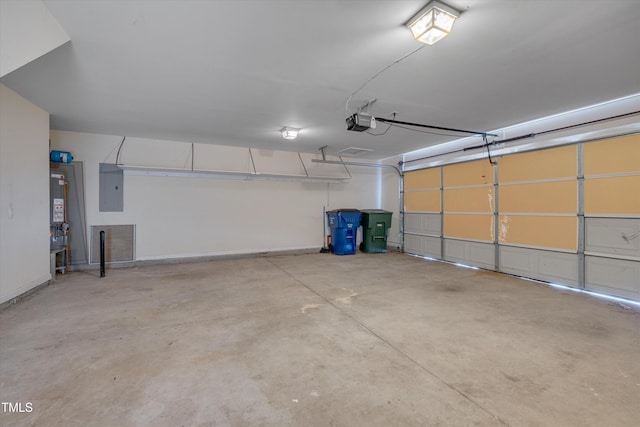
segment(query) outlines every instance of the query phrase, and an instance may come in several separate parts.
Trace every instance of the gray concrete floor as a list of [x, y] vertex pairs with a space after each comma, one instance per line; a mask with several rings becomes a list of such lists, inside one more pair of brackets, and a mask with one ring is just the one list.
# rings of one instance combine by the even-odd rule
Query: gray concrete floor
[[617, 304], [490, 272], [472, 270], [395, 253], [359, 254], [350, 257], [321, 254], [228, 260], [110, 270], [103, 280], [93, 271], [67, 274], [27, 299], [0, 312], [0, 392], [2, 402], [32, 403], [31, 413], [0, 413], [0, 424], [16, 426], [280, 426], [287, 425], [306, 426], [640, 426], [640, 312]]

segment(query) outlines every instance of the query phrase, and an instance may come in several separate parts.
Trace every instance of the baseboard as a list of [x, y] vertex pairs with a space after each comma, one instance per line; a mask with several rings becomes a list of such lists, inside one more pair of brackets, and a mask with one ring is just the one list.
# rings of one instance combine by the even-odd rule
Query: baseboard
[[[221, 260], [243, 259], [250, 258], [296, 255], [319, 253], [321, 247], [314, 247], [312, 248], [290, 249], [255, 252], [224, 254], [203, 255], [183, 257], [161, 258], [146, 259], [126, 262], [110, 263], [106, 264], [106, 269], [129, 268], [134, 267], [154, 265], [175, 264], [194, 263]], [[77, 271], [100, 270], [100, 264], [83, 264], [81, 265], [73, 265], [69, 267], [69, 271]]]
[[46, 281], [24, 292], [1, 303], [0, 304], [0, 312], [11, 306], [25, 300], [33, 295], [34, 293], [47, 286], [52, 282], [50, 281]]

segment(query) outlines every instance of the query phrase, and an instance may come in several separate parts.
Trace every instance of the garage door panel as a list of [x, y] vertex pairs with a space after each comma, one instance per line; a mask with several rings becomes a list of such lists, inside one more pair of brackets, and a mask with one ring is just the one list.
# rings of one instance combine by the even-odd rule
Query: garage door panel
[[640, 218], [585, 218], [585, 250], [589, 252], [596, 252], [602, 254], [614, 255], [632, 257], [637, 257], [640, 261]]
[[441, 247], [440, 238], [419, 235], [405, 234], [405, 252], [411, 254], [432, 257], [437, 259], [441, 259]]
[[533, 264], [533, 259], [531, 255], [531, 249], [500, 246], [500, 263], [499, 270], [506, 273], [529, 277], [534, 277], [530, 275], [534, 271]]
[[405, 216], [405, 226], [404, 228], [407, 233], [440, 236], [441, 232], [441, 214], [436, 214], [406, 213]]
[[404, 207], [406, 212], [440, 212], [441, 208], [441, 198], [439, 190], [423, 190], [425, 191], [407, 192], [404, 196]]
[[539, 251], [537, 259], [538, 264], [537, 269], [540, 274], [540, 279], [554, 282], [559, 278], [561, 283], [573, 285], [578, 285], [579, 274], [578, 273], [578, 261], [577, 254], [560, 254], [556, 252], [544, 251]]
[[422, 233], [421, 227], [422, 223], [421, 218], [421, 214], [413, 213], [405, 213], [404, 218], [404, 231], [407, 233]]
[[578, 201], [577, 180], [566, 181], [534, 183], [514, 185], [504, 185], [499, 187], [499, 194], [500, 208], [501, 212], [528, 213], [577, 213], [578, 205]]
[[495, 270], [495, 248], [493, 244], [466, 241], [462, 240], [444, 239], [445, 260], [452, 262], [458, 262], [477, 267]]
[[444, 236], [449, 237], [492, 242], [494, 233], [494, 219], [493, 215], [483, 214], [471, 215], [473, 214], [445, 214], [444, 219]]
[[406, 172], [404, 178], [404, 187], [405, 191], [424, 189], [436, 189], [441, 187], [441, 175], [440, 168], [433, 168], [431, 169], [427, 169], [416, 171]]
[[409, 234], [405, 234], [404, 239], [404, 249], [405, 253], [422, 255], [421, 252], [420, 238], [424, 236], [418, 236]]
[[492, 213], [494, 209], [494, 201], [495, 199], [493, 186], [489, 187], [458, 188], [452, 189], [445, 189], [444, 194], [444, 212], [483, 212]]
[[584, 186], [584, 205], [585, 215], [640, 215], [640, 175], [634, 175], [632, 176], [624, 176], [597, 178], [585, 179]]
[[500, 271], [507, 273], [549, 282], [575, 286], [579, 286], [578, 259], [578, 255], [574, 254], [536, 249], [506, 246], [500, 246]]
[[640, 171], [640, 135], [630, 135], [623, 137], [585, 143], [583, 148], [584, 152], [584, 172], [585, 176], [632, 172], [636, 172]]
[[576, 146], [567, 146], [543, 150], [506, 156], [499, 159], [499, 183], [516, 182], [560, 178], [577, 177], [577, 150]]
[[524, 246], [542, 248], [557, 249], [573, 251], [577, 251], [577, 217], [573, 216], [539, 216], [517, 215], [499, 215], [499, 222], [498, 239], [501, 244], [521, 245]]
[[454, 187], [475, 185], [488, 184], [494, 184], [494, 172], [492, 164], [485, 160], [476, 161], [446, 166], [443, 169], [443, 183], [444, 187]]
[[585, 256], [585, 285], [587, 289], [595, 291], [640, 300], [640, 262], [591, 256]]

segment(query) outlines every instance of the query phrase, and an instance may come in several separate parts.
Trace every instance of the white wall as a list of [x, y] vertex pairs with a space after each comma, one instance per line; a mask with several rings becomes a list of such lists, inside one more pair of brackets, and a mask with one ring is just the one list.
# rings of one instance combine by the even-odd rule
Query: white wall
[[0, 83], [0, 303], [7, 301], [50, 279], [49, 266], [49, 167], [48, 158], [49, 114]]
[[[129, 175], [124, 176], [124, 212], [99, 212], [99, 163], [116, 163], [117, 150], [123, 137], [59, 131], [51, 131], [52, 148], [73, 152], [74, 159], [84, 163], [87, 225], [136, 224], [136, 259], [142, 260], [319, 248], [323, 245], [323, 205], [328, 210], [338, 208], [375, 208], [377, 201], [377, 173], [376, 169], [350, 168], [352, 178], [346, 183], [291, 182], [258, 180], [195, 178], [189, 177]], [[191, 167], [191, 144], [181, 142], [159, 141], [137, 138], [127, 138], [120, 153], [119, 164], [180, 168]], [[251, 171], [248, 149], [196, 144], [195, 168], [238, 171]], [[259, 172], [291, 174], [301, 168], [297, 154], [253, 149], [254, 161]], [[316, 174], [322, 174], [323, 168], [311, 163], [305, 154], [305, 165]], [[325, 168], [328, 175], [339, 173], [340, 167], [332, 172]]]
[[5, 75], [17, 69], [56, 48], [70, 40], [68, 35], [48, 10], [42, 1], [36, 0], [28, 1], [0, 1], [0, 77]]

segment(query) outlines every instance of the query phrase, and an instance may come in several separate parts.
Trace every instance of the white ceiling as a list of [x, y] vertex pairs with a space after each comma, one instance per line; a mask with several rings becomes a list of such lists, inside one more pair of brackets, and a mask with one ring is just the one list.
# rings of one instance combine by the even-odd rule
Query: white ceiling
[[[432, 47], [427, 46], [395, 64], [397, 60], [419, 47], [403, 24], [428, 1], [337, 0], [81, 1], [44, 0], [47, 7], [71, 38], [71, 42], [1, 78], [3, 83], [51, 113], [52, 129], [295, 151], [314, 152], [327, 144], [329, 154], [352, 146], [374, 150], [363, 158], [379, 159], [456, 139], [461, 135], [434, 135], [393, 127], [383, 136], [346, 131], [346, 100], [359, 89], [348, 105], [353, 113], [368, 100], [377, 99], [370, 112], [377, 116], [388, 116], [395, 111], [398, 120], [482, 131], [490, 130], [640, 92], [640, 0], [452, 0], [448, 3], [464, 11], [450, 36]], [[303, 128], [298, 140], [285, 142], [278, 131], [284, 126]], [[387, 127], [379, 124], [375, 132], [383, 132]], [[373, 80], [368, 79], [390, 66]]]

